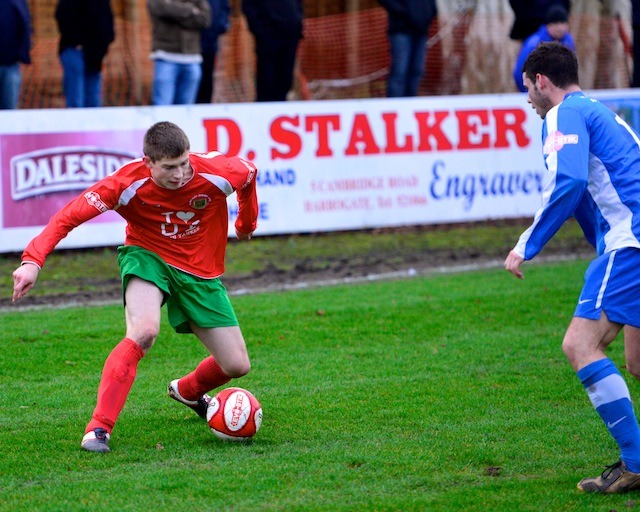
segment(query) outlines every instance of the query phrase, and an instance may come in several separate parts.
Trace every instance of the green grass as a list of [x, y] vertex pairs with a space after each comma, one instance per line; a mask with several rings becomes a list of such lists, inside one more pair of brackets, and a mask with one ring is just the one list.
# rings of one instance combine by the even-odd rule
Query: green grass
[[[560, 341], [572, 313], [587, 262], [526, 266], [524, 282], [498, 270], [291, 292], [237, 297], [233, 299], [252, 356], [253, 372], [235, 383], [254, 392], [264, 407], [264, 426], [250, 444], [231, 444], [218, 441], [195, 414], [166, 397], [166, 382], [191, 370], [206, 353], [194, 337], [174, 334], [165, 322], [157, 344], [140, 363], [137, 379], [113, 435], [110, 455], [82, 453], [78, 444], [92, 411], [102, 362], [123, 333], [123, 312], [118, 306], [0, 313], [0, 332], [3, 345], [0, 373], [0, 510], [23, 511], [195, 511], [370, 511], [599, 511], [640, 509], [635, 497], [581, 495], [574, 486], [580, 478], [596, 474], [618, 457], [617, 450], [561, 352]], [[622, 367], [622, 343], [615, 341], [609, 354]], [[632, 396], [639, 397], [639, 384], [628, 377]]]
[[[302, 265], [309, 270], [319, 270], [342, 264], [365, 265], [369, 262], [383, 260], [391, 265], [422, 263], [440, 265], [466, 258], [504, 258], [516, 242], [520, 233], [530, 225], [530, 219], [518, 219], [461, 225], [425, 226], [412, 228], [282, 236], [278, 237], [257, 237], [248, 243], [231, 239], [227, 249], [225, 278], [264, 273], [280, 274]], [[119, 272], [114, 248], [56, 251], [49, 256], [46, 265], [30, 295], [38, 297], [77, 292], [89, 293], [110, 287], [119, 290]], [[548, 244], [545, 252], [576, 253], [590, 250], [576, 222], [569, 221]], [[19, 254], [0, 254], [0, 298], [10, 298], [13, 284], [11, 274], [19, 263]]]

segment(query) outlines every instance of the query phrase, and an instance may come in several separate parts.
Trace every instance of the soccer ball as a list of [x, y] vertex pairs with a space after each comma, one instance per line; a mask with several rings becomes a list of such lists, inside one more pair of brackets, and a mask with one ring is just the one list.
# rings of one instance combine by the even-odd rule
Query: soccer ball
[[252, 393], [242, 388], [232, 387], [221, 391], [212, 398], [208, 407], [206, 418], [211, 431], [219, 438], [226, 441], [242, 441], [253, 437], [260, 428], [262, 421], [262, 406]]

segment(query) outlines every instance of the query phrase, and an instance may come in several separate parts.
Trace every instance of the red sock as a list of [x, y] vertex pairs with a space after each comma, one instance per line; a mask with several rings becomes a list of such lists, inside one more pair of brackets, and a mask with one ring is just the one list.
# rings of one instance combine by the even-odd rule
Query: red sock
[[209, 356], [199, 363], [195, 370], [179, 380], [178, 385], [178, 390], [181, 396], [188, 400], [197, 400], [202, 397], [205, 393], [226, 383], [232, 379], [225, 374], [216, 361], [213, 356]]
[[98, 427], [105, 428], [110, 434], [125, 403], [136, 376], [137, 366], [144, 353], [140, 346], [130, 339], [124, 338], [111, 352], [105, 361], [98, 390], [97, 403], [90, 421], [86, 428], [85, 433], [89, 432]]

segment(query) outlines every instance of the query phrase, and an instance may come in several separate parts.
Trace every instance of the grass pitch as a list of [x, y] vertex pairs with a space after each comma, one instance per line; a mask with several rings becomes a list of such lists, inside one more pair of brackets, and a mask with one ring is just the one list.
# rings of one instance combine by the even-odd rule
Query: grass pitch
[[[103, 360], [123, 334], [123, 312], [120, 306], [0, 313], [2, 352], [0, 365], [0, 510], [23, 511], [247, 511], [599, 511], [640, 509], [636, 495], [598, 496], [581, 494], [574, 486], [581, 477], [595, 475], [618, 458], [617, 450], [561, 352], [560, 343], [572, 313], [587, 263], [581, 260], [561, 264], [524, 266], [526, 279], [519, 282], [503, 269], [232, 298], [254, 362], [251, 374], [231, 383], [252, 390], [264, 407], [264, 423], [254, 440], [245, 444], [224, 443], [215, 438], [196, 414], [165, 396], [166, 383], [192, 369], [206, 353], [195, 337], [173, 334], [165, 319], [156, 345], [140, 363], [137, 379], [112, 437], [110, 455], [81, 452], [79, 442], [92, 411]], [[623, 367], [622, 342], [615, 340], [609, 355]], [[623, 370], [633, 397], [640, 397], [640, 386]]]

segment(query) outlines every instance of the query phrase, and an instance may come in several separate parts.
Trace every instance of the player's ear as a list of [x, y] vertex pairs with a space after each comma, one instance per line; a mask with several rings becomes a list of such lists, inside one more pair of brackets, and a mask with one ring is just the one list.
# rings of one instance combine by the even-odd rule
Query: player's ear
[[144, 155], [142, 159], [145, 166], [149, 168], [150, 170], [152, 167], [152, 162], [151, 158], [146, 155]]
[[540, 89], [547, 89], [551, 83], [548, 77], [545, 75], [539, 73], [537, 74], [536, 75], [536, 84], [539, 90]]
[[536, 88], [540, 88], [542, 75], [540, 73], [536, 73], [535, 78], [534, 85]]

